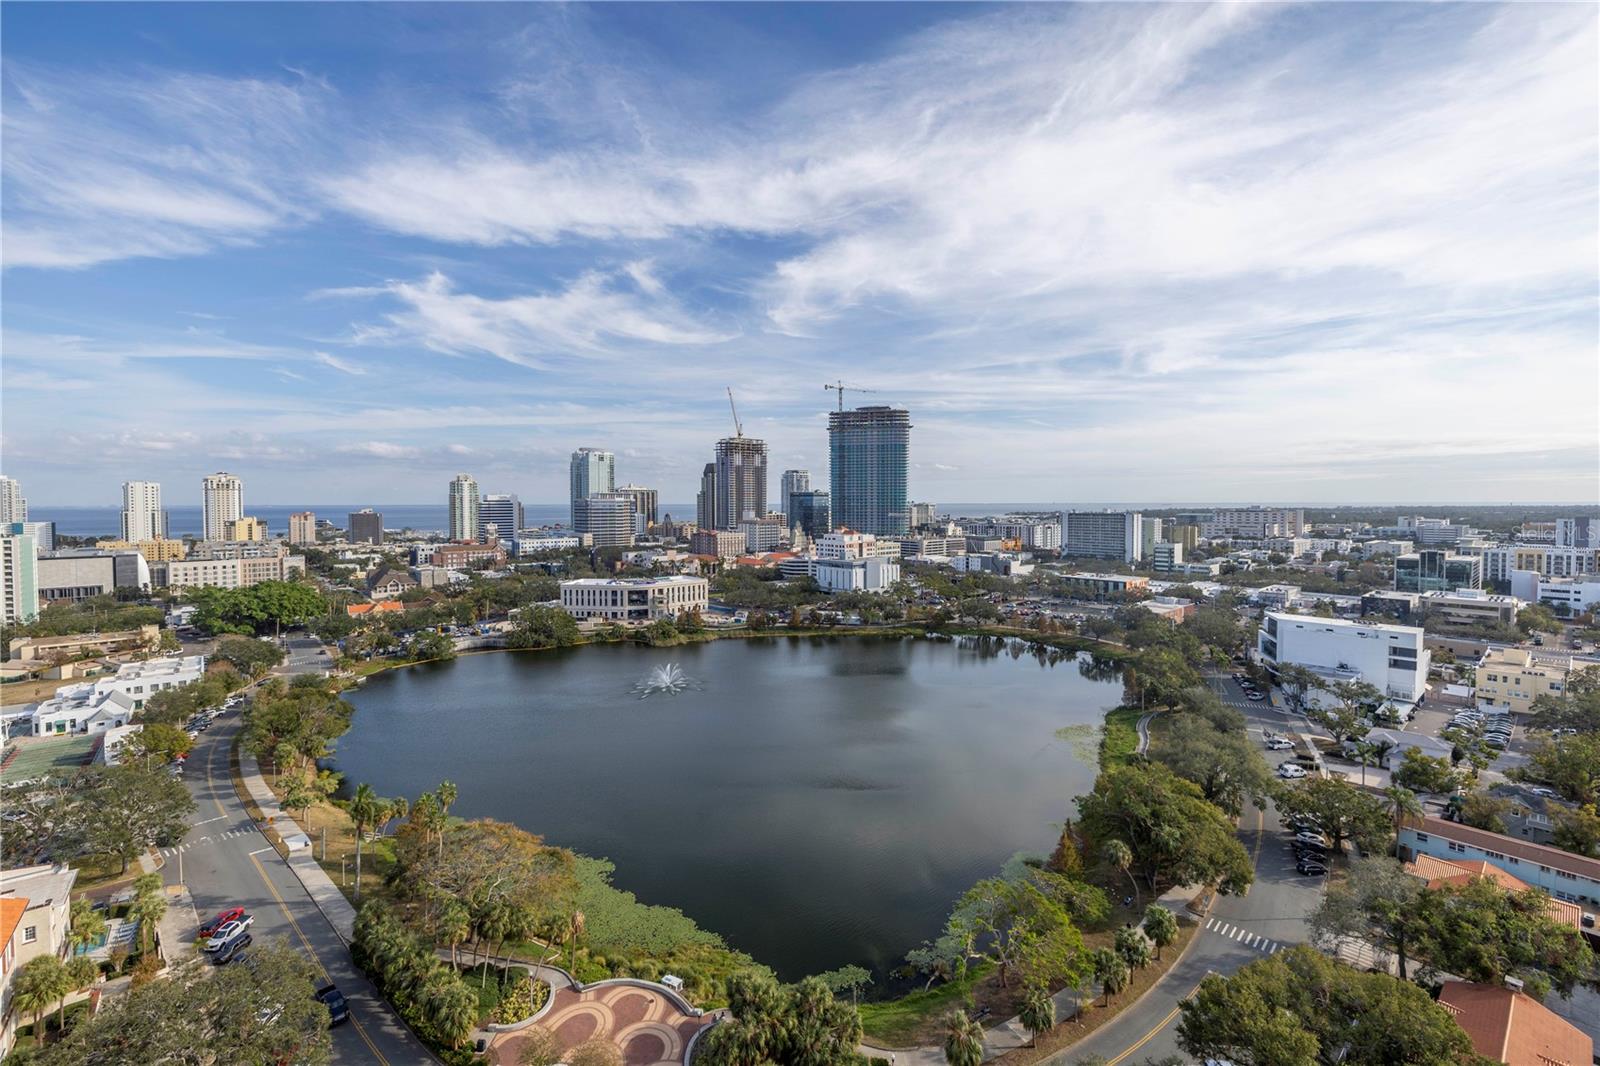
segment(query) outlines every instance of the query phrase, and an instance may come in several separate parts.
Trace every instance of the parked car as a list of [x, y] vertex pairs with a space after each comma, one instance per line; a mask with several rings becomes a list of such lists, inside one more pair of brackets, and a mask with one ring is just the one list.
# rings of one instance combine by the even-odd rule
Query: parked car
[[253, 922], [253, 917], [247, 914], [241, 918], [230, 921], [215, 930], [208, 939], [204, 949], [208, 952], [214, 952], [226, 946], [228, 942], [237, 937], [243, 935]]
[[211, 953], [211, 960], [214, 966], [222, 966], [236, 960], [243, 961], [244, 957], [243, 952], [253, 941], [252, 935], [247, 932], [229, 940], [220, 948]]
[[1302, 767], [1294, 763], [1283, 763], [1278, 770], [1278, 776], [1285, 779], [1297, 779], [1307, 777], [1307, 771]]
[[1257, 701], [1262, 701], [1266, 698], [1264, 694], [1258, 691], [1252, 691], [1247, 694], [1247, 699], [1254, 702]]
[[199, 927], [198, 935], [203, 938], [210, 937], [219, 929], [226, 924], [243, 919], [247, 913], [244, 907], [233, 907], [220, 912], [211, 919]]
[[1266, 749], [1275, 751], [1284, 750], [1293, 750], [1295, 746], [1293, 742], [1285, 738], [1277, 737], [1269, 739], [1266, 743]]
[[1300, 874], [1308, 876], [1321, 876], [1327, 874], [1327, 868], [1324, 864], [1317, 862], [1306, 860], [1297, 863], [1296, 869]]
[[348, 1004], [344, 995], [334, 984], [330, 983], [317, 989], [314, 994], [316, 999], [321, 1002], [327, 1007], [330, 1017], [330, 1029], [348, 1020], [349, 1012]]

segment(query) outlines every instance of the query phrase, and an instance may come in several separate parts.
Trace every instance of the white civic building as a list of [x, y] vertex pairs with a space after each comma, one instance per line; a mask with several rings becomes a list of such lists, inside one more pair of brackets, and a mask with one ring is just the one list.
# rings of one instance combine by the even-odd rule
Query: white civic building
[[562, 608], [576, 619], [624, 623], [648, 623], [661, 618], [674, 619], [688, 611], [704, 611], [708, 608], [709, 582], [703, 578], [681, 575], [651, 578], [588, 578], [563, 581], [560, 587]]
[[1330, 686], [1343, 682], [1366, 681], [1396, 703], [1413, 705], [1424, 695], [1432, 655], [1424, 644], [1424, 631], [1417, 627], [1364, 623], [1270, 610], [1265, 612], [1258, 634], [1257, 651], [1259, 658], [1275, 676], [1282, 666], [1295, 665], [1309, 669]]
[[151, 695], [199, 680], [205, 672], [206, 657], [198, 656], [169, 657], [122, 665], [116, 674], [58, 689], [55, 696], [38, 704], [31, 716], [32, 731], [35, 736], [77, 733], [96, 733], [128, 725]]

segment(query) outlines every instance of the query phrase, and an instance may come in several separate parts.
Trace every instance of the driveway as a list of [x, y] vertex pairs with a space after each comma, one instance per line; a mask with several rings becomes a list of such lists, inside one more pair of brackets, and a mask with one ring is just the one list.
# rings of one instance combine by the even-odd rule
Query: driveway
[[245, 906], [255, 918], [252, 934], [258, 942], [277, 937], [306, 953], [319, 968], [319, 976], [334, 981], [350, 1001], [351, 1021], [331, 1031], [335, 1064], [411, 1064], [437, 1061], [403, 1024], [351, 961], [347, 947], [250, 818], [233, 788], [228, 767], [228, 750], [240, 727], [238, 712], [232, 712], [200, 736], [188, 760], [185, 780], [197, 804], [193, 825], [179, 846], [161, 849], [166, 884], [178, 884], [180, 867], [202, 920], [230, 906]]

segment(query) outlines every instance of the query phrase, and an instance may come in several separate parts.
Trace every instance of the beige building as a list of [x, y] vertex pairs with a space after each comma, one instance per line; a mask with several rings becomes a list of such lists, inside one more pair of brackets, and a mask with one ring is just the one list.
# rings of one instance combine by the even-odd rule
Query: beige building
[[247, 516], [225, 522], [223, 539], [234, 542], [259, 542], [267, 540], [269, 535], [267, 525], [264, 521], [256, 517]]
[[284, 551], [279, 554], [241, 558], [191, 558], [159, 564], [152, 571], [152, 583], [174, 590], [193, 587], [241, 588], [251, 586], [264, 581], [280, 581], [289, 579], [293, 574], [305, 572], [304, 556], [290, 555]]
[[1513, 625], [1524, 603], [1514, 597], [1487, 593], [1471, 589], [1461, 589], [1451, 592], [1446, 591], [1423, 593], [1419, 600], [1419, 607], [1428, 617], [1459, 625]]
[[1078, 572], [1064, 575], [1067, 591], [1074, 596], [1098, 599], [1143, 595], [1149, 593], [1149, 579], [1141, 576], [1119, 575]]
[[578, 620], [626, 623], [648, 623], [661, 618], [674, 619], [688, 611], [705, 611], [708, 605], [709, 583], [705, 578], [676, 575], [657, 578], [616, 579], [588, 578], [561, 582], [561, 605], [564, 610]]
[[317, 544], [316, 523], [316, 517], [314, 512], [307, 511], [293, 513], [289, 516], [288, 537], [289, 544], [294, 546], [313, 545]]
[[188, 550], [186, 542], [180, 539], [160, 538], [134, 541], [122, 540], [105, 540], [96, 542], [96, 548], [114, 551], [135, 551], [144, 556], [147, 562], [163, 562], [186, 557]]
[[147, 625], [134, 630], [46, 637], [18, 637], [9, 642], [7, 656], [11, 661], [30, 664], [126, 652], [154, 651], [160, 644], [159, 626]]
[[1512, 711], [1517, 714], [1528, 714], [1534, 699], [1542, 695], [1560, 696], [1573, 669], [1596, 669], [1597, 665], [1586, 663], [1574, 664], [1568, 656], [1535, 654], [1527, 648], [1490, 648], [1479, 663], [1476, 674], [1476, 693], [1479, 704]]
[[0, 872], [0, 936], [4, 936], [4, 946], [0, 953], [0, 1056], [8, 1055], [15, 1046], [15, 1033], [18, 1025], [32, 1019], [18, 1017], [12, 1005], [11, 987], [16, 971], [32, 959], [49, 953], [64, 960], [68, 950], [69, 912], [71, 892], [78, 872], [67, 867], [44, 864]]

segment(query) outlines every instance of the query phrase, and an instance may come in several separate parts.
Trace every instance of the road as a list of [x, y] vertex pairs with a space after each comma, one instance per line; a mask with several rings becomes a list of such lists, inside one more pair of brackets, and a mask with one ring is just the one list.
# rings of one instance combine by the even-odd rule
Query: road
[[[183, 874], [202, 919], [230, 906], [245, 906], [255, 918], [251, 933], [258, 943], [278, 937], [312, 957], [323, 975], [337, 984], [349, 1000], [352, 1021], [332, 1031], [333, 1061], [340, 1064], [417, 1064], [438, 1062], [402, 1023], [351, 961], [348, 950], [298, 881], [248, 816], [233, 787], [228, 768], [228, 750], [240, 727], [238, 712], [232, 712], [201, 734], [188, 760], [185, 780], [198, 805], [193, 824], [180, 845]], [[166, 882], [177, 883], [180, 869], [178, 848], [162, 849]]]
[[[1208, 973], [1230, 974], [1242, 966], [1307, 939], [1306, 915], [1320, 902], [1323, 880], [1297, 874], [1294, 857], [1275, 810], [1260, 812], [1248, 808], [1240, 827], [1239, 838], [1255, 859], [1256, 881], [1243, 897], [1219, 896], [1183, 959], [1139, 1003], [1128, 1008], [1100, 1030], [1048, 1060], [1054, 1066], [1066, 1066], [1092, 1055], [1102, 1056], [1112, 1066], [1183, 1054], [1177, 1044], [1178, 1001], [1188, 996]], [[1251, 735], [1259, 740], [1263, 729], [1284, 733], [1292, 724], [1283, 712], [1247, 700], [1231, 680], [1212, 678], [1212, 686], [1229, 703], [1245, 713]], [[1284, 752], [1264, 752], [1270, 765], [1282, 762]]]

